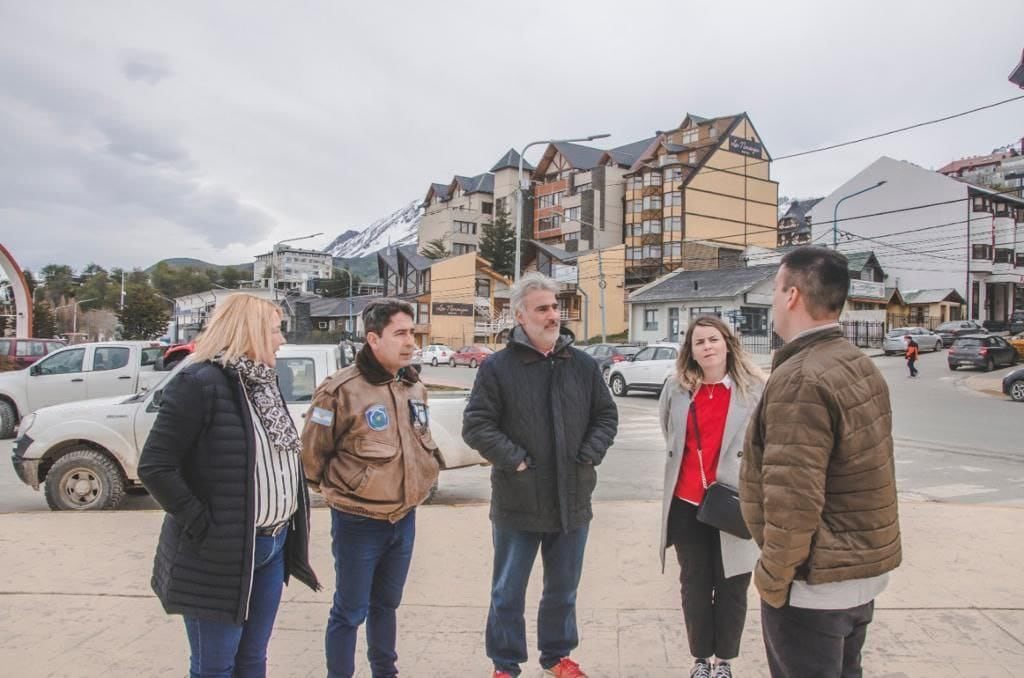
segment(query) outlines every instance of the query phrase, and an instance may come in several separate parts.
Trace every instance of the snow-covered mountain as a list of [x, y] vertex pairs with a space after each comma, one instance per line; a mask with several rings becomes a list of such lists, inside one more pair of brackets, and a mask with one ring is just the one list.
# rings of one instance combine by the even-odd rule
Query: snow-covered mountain
[[395, 246], [411, 244], [417, 241], [418, 227], [423, 214], [422, 200], [415, 200], [402, 208], [360, 230], [348, 230], [341, 234], [323, 250], [335, 257], [350, 259], [372, 254], [390, 245]]

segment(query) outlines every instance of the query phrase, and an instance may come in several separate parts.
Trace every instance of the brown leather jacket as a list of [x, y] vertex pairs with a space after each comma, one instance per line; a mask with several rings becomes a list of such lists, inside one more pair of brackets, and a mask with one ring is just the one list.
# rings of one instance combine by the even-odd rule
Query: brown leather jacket
[[892, 419], [888, 386], [872, 360], [850, 344], [837, 327], [797, 338], [776, 352], [773, 370], [748, 429], [740, 473], [741, 512], [762, 553], [754, 572], [754, 582], [764, 601], [776, 608], [786, 604], [792, 580], [798, 579], [817, 584], [878, 576], [899, 566], [902, 558], [893, 454]]
[[437, 447], [430, 434], [426, 389], [413, 369], [403, 369], [397, 378], [382, 368], [367, 344], [357, 356], [355, 365], [341, 369], [323, 382], [317, 389], [306, 417], [302, 438], [302, 457], [306, 478], [317, 487], [331, 507], [349, 513], [396, 522], [425, 500], [438, 476]]

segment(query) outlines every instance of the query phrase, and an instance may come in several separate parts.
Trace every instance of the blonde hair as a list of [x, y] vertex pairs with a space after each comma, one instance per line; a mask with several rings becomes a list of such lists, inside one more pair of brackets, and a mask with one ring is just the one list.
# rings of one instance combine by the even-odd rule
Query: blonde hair
[[727, 373], [744, 397], [749, 397], [758, 385], [763, 384], [766, 379], [764, 372], [753, 362], [744, 350], [740, 341], [728, 325], [716, 316], [707, 315], [698, 317], [690, 324], [679, 352], [676, 365], [676, 375], [681, 387], [693, 393], [697, 391], [704, 381], [703, 371], [693, 356], [692, 339], [696, 327], [708, 327], [718, 330], [726, 343], [727, 353]]
[[224, 301], [217, 305], [208, 325], [196, 340], [196, 346], [191, 358], [193, 362], [212, 360], [224, 364], [236, 358], [247, 355], [259, 362], [269, 363], [274, 353], [269, 326], [273, 322], [280, 322], [281, 311], [275, 304], [250, 294], [236, 293], [228, 295]]

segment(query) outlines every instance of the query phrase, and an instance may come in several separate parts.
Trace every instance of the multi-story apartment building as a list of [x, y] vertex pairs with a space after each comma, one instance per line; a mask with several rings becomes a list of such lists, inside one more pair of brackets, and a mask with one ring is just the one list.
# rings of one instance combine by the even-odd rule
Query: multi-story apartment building
[[[488, 172], [469, 177], [457, 175], [447, 184], [431, 183], [424, 201], [424, 214], [419, 225], [418, 249], [422, 250], [428, 242], [440, 239], [453, 256], [478, 251], [482, 225], [493, 222], [498, 213], [505, 211], [512, 220], [515, 208], [515, 194], [520, 154], [510, 149]], [[532, 165], [524, 162], [524, 177], [533, 170]]]
[[533, 238], [545, 244], [574, 253], [622, 244], [624, 175], [657, 137], [653, 137], [608, 150], [561, 142], [548, 145], [533, 174], [534, 189], [533, 212]]
[[632, 288], [645, 284], [684, 265], [683, 241], [699, 240], [744, 246], [775, 247], [777, 242], [777, 215], [778, 183], [771, 180], [770, 169], [771, 158], [747, 114], [741, 114], [710, 119], [688, 114], [676, 130], [661, 133], [626, 173], [625, 202], [626, 285]]
[[943, 175], [963, 180], [973, 184], [987, 187], [999, 191], [1015, 190], [1018, 197], [1024, 197], [1024, 138], [1017, 144], [997, 149], [987, 155], [965, 158], [951, 162], [937, 171]]
[[333, 258], [331, 254], [316, 250], [301, 249], [278, 245], [273, 251], [255, 256], [253, 271], [253, 285], [261, 287], [269, 287], [272, 279], [277, 289], [304, 289], [308, 280], [316, 278], [333, 278]]
[[[794, 245], [809, 244], [811, 235], [811, 223], [807, 213], [822, 199], [795, 200], [791, 201], [779, 218], [778, 224], [777, 243], [778, 247], [785, 247]], [[784, 205], [780, 205], [780, 211]]]

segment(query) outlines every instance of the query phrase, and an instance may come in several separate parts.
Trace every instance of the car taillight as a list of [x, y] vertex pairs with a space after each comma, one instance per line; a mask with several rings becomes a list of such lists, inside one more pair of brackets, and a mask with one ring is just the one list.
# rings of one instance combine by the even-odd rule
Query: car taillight
[[615, 363], [621, 362], [625, 360], [625, 357], [620, 355], [614, 355], [612, 358], [612, 362]]

